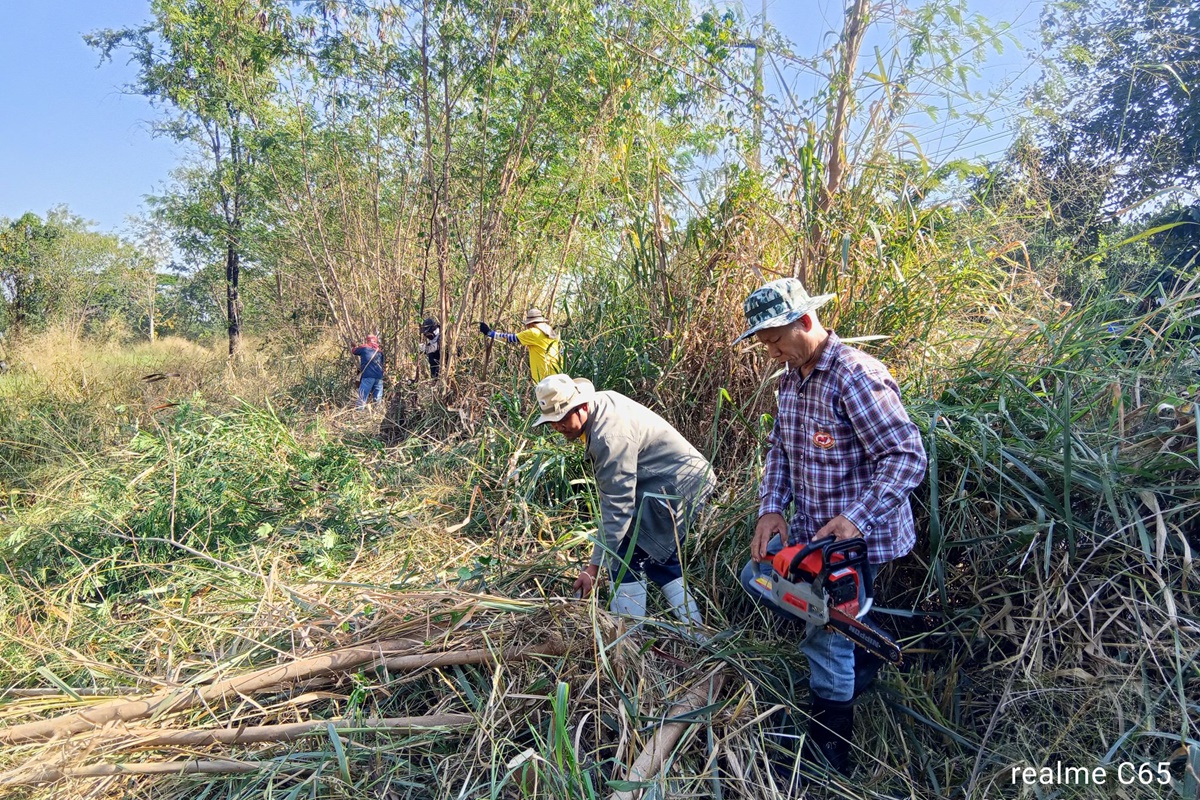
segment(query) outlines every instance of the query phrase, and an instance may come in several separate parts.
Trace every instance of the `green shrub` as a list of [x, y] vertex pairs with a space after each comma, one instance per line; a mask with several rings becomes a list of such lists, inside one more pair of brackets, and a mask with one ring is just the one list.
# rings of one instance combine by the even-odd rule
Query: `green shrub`
[[169, 572], [195, 554], [236, 559], [245, 548], [259, 540], [320, 568], [325, 560], [338, 561], [359, 544], [358, 514], [373, 501], [374, 483], [360, 456], [342, 443], [317, 434], [312, 441], [302, 443], [274, 410], [246, 405], [218, 415], [210, 414], [199, 397], [181, 406], [160, 429], [139, 431], [124, 448], [101, 452], [17, 517], [3, 543], [3, 555], [13, 571], [26, 574], [38, 585], [59, 584], [84, 575], [90, 592], [98, 597], [143, 588], [149, 570]]

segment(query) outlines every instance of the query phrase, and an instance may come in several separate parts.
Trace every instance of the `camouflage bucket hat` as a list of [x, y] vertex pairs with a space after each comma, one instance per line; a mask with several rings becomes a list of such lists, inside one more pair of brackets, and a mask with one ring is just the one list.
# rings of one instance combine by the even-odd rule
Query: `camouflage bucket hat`
[[787, 325], [822, 306], [834, 298], [834, 294], [810, 296], [798, 279], [784, 278], [769, 282], [749, 295], [743, 305], [749, 328], [735, 340], [734, 345], [764, 329]]

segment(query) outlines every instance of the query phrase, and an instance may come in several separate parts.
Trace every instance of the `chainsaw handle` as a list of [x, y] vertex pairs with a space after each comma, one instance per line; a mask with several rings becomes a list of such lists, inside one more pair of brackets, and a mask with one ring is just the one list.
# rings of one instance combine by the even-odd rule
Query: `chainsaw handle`
[[843, 556], [843, 561], [838, 562], [838, 566], [857, 566], [867, 563], [867, 548], [865, 540], [859, 537], [841, 540], [826, 537], [821, 539], [811, 541], [797, 552], [792, 558], [789, 564], [789, 574], [793, 574], [802, 561], [808, 556], [817, 551], [823, 551], [823, 565], [827, 568], [833, 565], [831, 556], [840, 552]]
[[828, 540], [822, 539], [812, 541], [807, 544], [794, 555], [788, 566], [787, 576], [793, 575], [803, 560], [814, 552], [821, 550], [828, 544]]
[[[830, 557], [836, 553], [841, 553], [844, 558], [838, 565], [856, 566], [867, 563], [867, 545], [865, 539], [858, 537], [847, 539], [835, 540], [826, 544], [826, 563], [833, 561]], [[828, 542], [824, 538], [821, 542]]]
[[864, 603], [860, 613], [868, 611], [873, 604], [873, 582], [870, 578], [869, 571], [867, 540], [859, 537], [849, 539], [839, 540], [827, 546], [826, 553], [826, 563], [828, 568], [831, 556], [835, 553], [843, 553], [843, 561], [838, 562], [837, 566], [852, 566], [858, 569], [864, 589]]

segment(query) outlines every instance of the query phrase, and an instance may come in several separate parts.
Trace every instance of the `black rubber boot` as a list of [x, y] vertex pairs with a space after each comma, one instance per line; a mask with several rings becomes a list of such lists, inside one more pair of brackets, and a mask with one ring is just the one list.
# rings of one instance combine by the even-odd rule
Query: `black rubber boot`
[[[871, 688], [879, 671], [885, 663], [884, 659], [867, 651], [857, 645], [854, 649], [854, 662], [855, 682], [853, 699], [857, 699], [862, 694]], [[883, 632], [868, 614], [859, 620], [874, 630], [882, 634]]]
[[854, 695], [855, 700], [873, 687], [876, 677], [885, 662], [879, 657], [860, 648], [856, 647], [854, 653], [855, 658], [854, 669], [855, 674]]
[[774, 711], [765, 721], [765, 735], [768, 745], [767, 755], [778, 787], [784, 792], [783, 797], [790, 797], [802, 788], [803, 780], [799, 767], [801, 765], [798, 752], [798, 746], [801, 738], [799, 729], [791, 712], [787, 708]]
[[822, 761], [835, 770], [844, 775], [849, 775], [852, 770], [851, 748], [854, 714], [853, 701], [840, 702], [828, 700], [813, 694], [812, 699], [812, 717], [809, 728], [805, 751], [806, 759]]

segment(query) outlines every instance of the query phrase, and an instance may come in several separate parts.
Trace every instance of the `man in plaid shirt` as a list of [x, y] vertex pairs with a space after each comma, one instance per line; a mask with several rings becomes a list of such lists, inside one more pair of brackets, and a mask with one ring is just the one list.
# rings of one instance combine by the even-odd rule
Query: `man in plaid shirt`
[[[836, 334], [823, 328], [814, 313], [834, 295], [809, 296], [799, 280], [780, 278], [751, 293], [744, 306], [749, 328], [737, 341], [754, 336], [785, 370], [778, 387], [778, 411], [769, 444], [760, 496], [759, 515], [751, 545], [751, 560], [742, 571], [742, 584], [758, 600], [752, 581], [760, 574], [769, 574], [771, 557], [787, 544], [804, 544], [820, 538], [866, 538], [871, 568], [907, 554], [915, 544], [915, 528], [908, 497], [923, 477], [927, 462], [920, 433], [901, 404], [898, 385], [882, 362], [842, 342]], [[856, 676], [855, 645], [842, 635], [811, 626], [799, 647], [809, 660], [812, 712], [809, 737], [814, 749], [837, 770], [849, 772]], [[881, 662], [859, 650], [859, 692], [872, 679]]]

